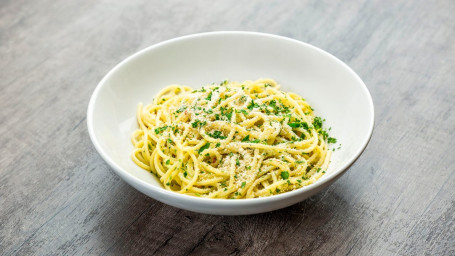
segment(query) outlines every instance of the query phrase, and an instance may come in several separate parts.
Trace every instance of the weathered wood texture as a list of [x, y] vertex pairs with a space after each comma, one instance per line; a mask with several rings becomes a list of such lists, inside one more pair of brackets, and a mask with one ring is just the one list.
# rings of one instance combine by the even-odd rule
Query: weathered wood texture
[[[5, 0], [0, 2], [0, 217], [0, 255], [112, 255], [143, 254], [170, 255], [302, 255], [455, 255], [455, 74], [455, 2], [450, 0], [432, 1], [258, 1], [95, 1]], [[136, 191], [114, 175], [96, 152], [89, 139], [86, 127], [86, 110], [90, 95], [103, 75], [118, 62], [142, 48], [164, 40], [193, 33], [218, 30], [251, 30], [287, 36], [316, 45], [330, 52], [348, 64], [364, 79], [374, 99], [376, 114], [376, 123], [373, 137], [366, 151], [342, 178], [323, 192], [301, 203], [282, 210], [258, 215], [233, 217], [203, 215], [176, 209], [153, 200]]]

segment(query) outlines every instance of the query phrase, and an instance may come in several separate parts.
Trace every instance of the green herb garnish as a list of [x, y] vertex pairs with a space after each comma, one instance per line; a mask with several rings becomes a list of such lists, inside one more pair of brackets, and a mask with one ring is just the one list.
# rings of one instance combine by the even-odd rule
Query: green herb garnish
[[199, 154], [201, 154], [204, 150], [209, 148], [210, 147], [210, 143], [207, 142], [206, 144], [201, 147], [198, 151]]
[[168, 126], [165, 126], [157, 128], [154, 130], [156, 134], [158, 134], [162, 132], [168, 128]]
[[323, 119], [322, 121], [321, 117], [315, 117], [313, 121], [313, 126], [317, 131], [321, 129], [322, 129], [323, 123]]
[[207, 135], [213, 138], [218, 139], [224, 139], [228, 138], [226, 136], [222, 136], [222, 132], [217, 130], [213, 132], [213, 134], [208, 133]]
[[246, 117], [248, 114], [248, 112], [246, 110], [242, 109], [239, 111], [244, 114]]
[[197, 119], [192, 123], [192, 127], [195, 128], [197, 127], [199, 122], [201, 122]]
[[187, 107], [188, 106], [184, 106], [184, 105], [180, 107], [176, 112], [176, 113], [180, 113], [184, 111]]
[[210, 101], [212, 96], [212, 92], [211, 90], [209, 94], [206, 99], [206, 100]]
[[292, 122], [287, 124], [292, 128], [298, 128], [302, 127], [307, 130], [309, 129], [309, 127], [307, 123], [305, 122]]

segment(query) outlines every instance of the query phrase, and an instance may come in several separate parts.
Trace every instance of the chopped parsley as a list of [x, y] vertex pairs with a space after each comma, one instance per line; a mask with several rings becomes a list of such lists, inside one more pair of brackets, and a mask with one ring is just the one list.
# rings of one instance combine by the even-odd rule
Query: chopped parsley
[[272, 100], [269, 102], [269, 106], [270, 106], [275, 109], [279, 107], [276, 105], [276, 100]]
[[245, 137], [240, 141], [245, 142], [249, 141], [249, 135], [248, 135]]
[[242, 109], [239, 111], [244, 114], [246, 116], [249, 114], [246, 110]]
[[180, 107], [176, 112], [176, 113], [180, 113], [184, 111], [184, 110], [188, 107], [184, 105]]
[[322, 129], [323, 121], [320, 117], [315, 117], [313, 121], [313, 126], [317, 131], [321, 129]]
[[205, 125], [206, 125], [207, 122], [206, 121], [202, 122], [200, 120], [196, 119], [192, 124], [193, 129], [194, 128], [197, 128], [198, 126], [202, 126], [201, 127]]
[[225, 114], [225, 115], [229, 121], [231, 120], [232, 116], [232, 111], [228, 112]]
[[251, 110], [255, 107], [259, 107], [259, 104], [253, 102], [255, 101], [252, 100], [247, 107], [250, 111]]
[[243, 181], [241, 185], [241, 188], [244, 188], [246, 185], [246, 181]]
[[303, 139], [299, 138], [298, 138], [294, 136], [292, 136], [291, 140], [293, 141], [291, 142], [300, 141]]
[[226, 117], [229, 121], [231, 121], [233, 110], [231, 109], [227, 110], [229, 109], [222, 107], [220, 107], [221, 115]]
[[158, 134], [162, 132], [168, 128], [168, 126], [165, 126], [157, 128], [154, 130], [156, 134]]
[[213, 110], [211, 109], [206, 110], [204, 107], [203, 111], [208, 114], [212, 114], [213, 112]]
[[307, 130], [309, 129], [309, 127], [307, 123], [305, 122], [291, 122], [287, 124], [292, 128], [299, 128], [301, 127]]
[[207, 142], [206, 144], [201, 147], [198, 151], [199, 154], [201, 154], [204, 150], [209, 148], [210, 147], [210, 143]]
[[212, 134], [208, 133], [207, 135], [213, 138], [218, 139], [226, 139], [227, 137], [222, 135], [222, 132], [218, 130], [214, 131]]
[[197, 119], [192, 123], [192, 127], [195, 128], [197, 127], [199, 122], [201, 122]]
[[212, 92], [211, 90], [209, 94], [206, 99], [206, 100], [210, 101], [212, 96]]
[[327, 132], [328, 131], [323, 130], [319, 130], [319, 132], [318, 133], [322, 135], [324, 139], [327, 139], [329, 136]]

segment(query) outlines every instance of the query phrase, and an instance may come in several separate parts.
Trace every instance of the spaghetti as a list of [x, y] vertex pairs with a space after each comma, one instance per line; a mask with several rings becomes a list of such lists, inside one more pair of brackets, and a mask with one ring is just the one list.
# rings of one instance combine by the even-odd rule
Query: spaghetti
[[335, 143], [336, 139], [329, 137], [327, 131], [322, 128], [323, 119], [314, 116], [313, 110], [303, 98], [294, 93], [281, 92], [277, 83], [269, 78], [255, 81], [233, 82], [224, 81], [220, 84], [215, 84], [196, 90], [186, 86], [174, 85], [169, 86], [160, 91], [152, 103], [144, 107], [140, 103], [137, 110], [137, 120], [140, 127], [131, 135], [134, 148], [132, 159], [137, 165], [157, 176], [165, 189], [189, 195], [211, 198], [251, 198], [268, 196], [293, 190], [313, 183], [324, 174], [330, 161], [331, 152], [328, 148], [328, 143]]

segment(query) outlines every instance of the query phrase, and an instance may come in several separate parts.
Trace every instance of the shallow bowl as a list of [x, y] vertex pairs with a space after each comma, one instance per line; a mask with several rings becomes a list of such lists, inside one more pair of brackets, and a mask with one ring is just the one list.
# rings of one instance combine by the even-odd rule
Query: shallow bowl
[[[259, 213], [283, 208], [301, 201], [317, 193], [338, 179], [361, 154], [367, 145], [372, 134], [374, 121], [374, 109], [372, 99], [366, 86], [355, 72], [340, 60], [328, 53], [314, 46], [292, 39], [275, 35], [251, 32], [213, 32], [186, 36], [170, 40], [151, 46], [132, 55], [113, 68], [98, 84], [90, 100], [87, 116], [88, 131], [95, 147], [101, 156], [122, 179], [141, 192], [168, 205], [200, 213], [227, 215], [238, 215]], [[150, 103], [159, 90], [170, 84], [180, 84], [198, 88], [205, 85], [226, 80], [240, 81], [255, 80], [261, 78], [273, 78], [281, 85], [281, 90], [294, 92], [305, 98], [315, 110], [315, 114], [326, 119], [326, 125], [331, 128], [331, 136], [338, 139], [336, 147], [341, 143], [341, 148], [333, 152], [331, 163], [325, 175], [313, 184], [287, 193], [261, 198], [232, 200], [199, 198], [165, 190], [155, 176], [137, 166], [130, 158], [133, 147], [130, 140], [131, 134], [137, 127], [135, 114], [138, 102]]]

